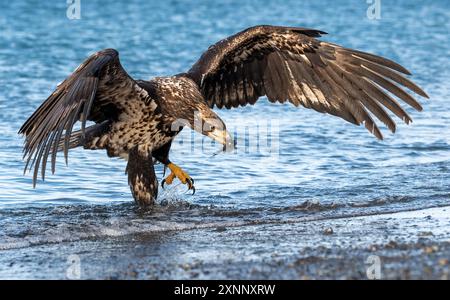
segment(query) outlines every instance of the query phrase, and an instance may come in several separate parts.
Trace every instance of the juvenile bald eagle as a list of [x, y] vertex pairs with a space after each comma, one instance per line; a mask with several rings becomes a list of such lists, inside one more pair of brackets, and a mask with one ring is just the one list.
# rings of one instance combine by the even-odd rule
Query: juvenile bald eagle
[[[423, 108], [403, 87], [428, 98], [423, 90], [402, 74], [411, 75], [409, 71], [391, 60], [315, 39], [326, 33], [318, 30], [294, 27], [256, 26], [245, 30], [218, 42], [207, 50], [188, 72], [169, 77], [158, 77], [149, 81], [133, 80], [120, 65], [118, 51], [111, 49], [102, 50], [89, 57], [65, 80], [54, 91], [21, 127], [19, 133], [25, 135], [24, 155], [27, 159], [25, 170], [34, 168], [33, 183], [35, 187], [39, 167], [44, 180], [47, 161], [51, 156], [51, 169], [54, 174], [57, 151], [63, 151], [67, 163], [68, 149], [81, 146], [87, 149], [106, 149], [109, 157], [122, 157], [128, 160], [126, 170], [130, 187], [134, 198], [139, 205], [146, 206], [153, 204], [157, 195], [158, 185], [154, 170], [154, 158], [170, 169], [171, 173], [162, 183], [171, 184], [176, 177], [190, 189], [194, 189], [192, 178], [180, 168], [169, 160], [169, 152], [173, 138], [177, 135], [184, 125], [212, 138], [229, 148], [233, 148], [233, 141], [222, 121], [213, 111], [214, 106], [228, 109], [255, 103], [261, 96], [266, 96], [270, 102], [290, 102], [296, 106], [301, 106], [337, 116], [356, 125], [364, 124], [367, 129], [379, 139], [383, 136], [373, 119], [374, 115], [394, 133], [396, 126], [387, 109], [408, 124], [412, 120], [393, 96], [397, 97], [419, 111]], [[73, 125], [81, 121], [81, 130], [73, 131]], [[86, 120], [96, 122], [91, 126], [86, 127]], [[186, 120], [184, 124], [173, 125], [179, 120]], [[195, 122], [201, 122], [202, 126], [195, 126]]]

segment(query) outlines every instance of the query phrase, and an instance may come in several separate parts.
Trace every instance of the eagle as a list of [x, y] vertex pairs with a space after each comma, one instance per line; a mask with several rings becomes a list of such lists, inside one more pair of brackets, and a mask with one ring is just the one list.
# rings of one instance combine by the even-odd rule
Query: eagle
[[[388, 110], [407, 124], [413, 120], [397, 101], [401, 100], [420, 112], [423, 108], [407, 89], [422, 97], [430, 98], [421, 88], [406, 77], [410, 72], [394, 61], [375, 55], [319, 40], [325, 32], [308, 28], [261, 25], [243, 30], [210, 46], [187, 72], [167, 77], [157, 77], [150, 80], [135, 80], [125, 71], [120, 62], [118, 52], [113, 49], [102, 50], [91, 55], [70, 75], [54, 91], [37, 109], [18, 131], [25, 136], [23, 152], [26, 162], [24, 171], [33, 171], [33, 187], [35, 187], [39, 168], [44, 181], [47, 162], [51, 160], [51, 169], [54, 174], [57, 153], [62, 151], [67, 165], [69, 149], [80, 147], [93, 150], [104, 149], [109, 157], [120, 157], [127, 160], [126, 171], [131, 192], [137, 204], [146, 207], [154, 205], [158, 190], [158, 183], [154, 168], [155, 163], [161, 163], [171, 172], [161, 184], [172, 184], [176, 178], [195, 193], [194, 181], [185, 171], [170, 160], [169, 155], [172, 141], [182, 129], [186, 126], [217, 141], [227, 151], [235, 147], [235, 143], [225, 124], [212, 109], [216, 107], [230, 109], [254, 104], [264, 95], [271, 103], [287, 101], [295, 105], [336, 116], [356, 125], [364, 125], [377, 139], [383, 139], [382, 133], [374, 120], [375, 117], [394, 133], [397, 126]], [[75, 123], [78, 129], [73, 131]]]

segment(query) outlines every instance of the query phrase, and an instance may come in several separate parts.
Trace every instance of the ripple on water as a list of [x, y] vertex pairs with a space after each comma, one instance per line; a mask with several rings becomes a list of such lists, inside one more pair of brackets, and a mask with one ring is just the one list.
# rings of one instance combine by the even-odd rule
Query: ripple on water
[[[0, 249], [97, 237], [117, 236], [146, 232], [189, 230], [195, 228], [211, 228], [275, 222], [307, 222], [315, 219], [379, 213], [446, 205], [450, 198], [450, 112], [446, 103], [450, 94], [448, 61], [450, 46], [445, 42], [449, 29], [447, 0], [436, 0], [432, 5], [404, 0], [384, 4], [382, 20], [375, 22], [366, 20], [367, 4], [363, 1], [357, 4], [342, 0], [334, 1], [332, 5], [317, 1], [273, 1], [262, 5], [234, 0], [216, 6], [205, 0], [176, 2], [135, 0], [127, 6], [119, 2], [97, 3], [84, 3], [82, 21], [69, 21], [65, 16], [65, 1], [55, 5], [46, 2], [8, 1], [2, 7], [0, 46], [0, 127], [2, 131], [0, 138]], [[133, 205], [127, 184], [124, 161], [107, 157], [103, 151], [71, 150], [68, 167], [60, 160], [55, 175], [49, 175], [45, 182], [39, 181], [36, 189], [32, 188], [30, 174], [23, 176], [21, 154], [22, 138], [16, 134], [23, 122], [62, 80], [91, 52], [109, 47], [119, 49], [124, 67], [133, 77], [146, 79], [153, 76], [175, 74], [186, 70], [211, 43], [249, 26], [263, 24], [297, 25], [321, 29], [330, 32], [323, 39], [383, 55], [396, 60], [413, 72], [413, 79], [430, 94], [431, 100], [422, 100], [424, 111], [420, 113], [407, 108], [415, 122], [410, 127], [399, 123], [395, 137], [384, 129], [385, 141], [378, 141], [368, 134], [365, 128], [350, 125], [339, 119], [288, 105], [273, 105], [262, 99], [257, 105], [218, 113], [239, 136], [238, 153], [210, 157], [218, 148], [206, 142], [205, 151], [190, 151], [189, 143], [174, 143], [171, 159], [185, 168], [196, 180], [197, 194], [190, 196], [182, 185], [160, 191], [159, 204], [151, 213], [139, 210]], [[279, 129], [274, 135], [278, 141], [273, 154], [245, 146], [255, 142], [255, 134], [245, 140], [245, 129], [257, 122], [263, 129], [269, 122]], [[190, 130], [184, 130], [178, 139], [190, 140]], [[157, 175], [162, 179], [162, 167], [157, 165]], [[194, 135], [196, 143], [203, 139]]]

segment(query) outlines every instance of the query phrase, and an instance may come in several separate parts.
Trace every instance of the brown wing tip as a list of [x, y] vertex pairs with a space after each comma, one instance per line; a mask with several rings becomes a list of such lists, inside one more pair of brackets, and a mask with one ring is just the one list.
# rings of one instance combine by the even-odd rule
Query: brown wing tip
[[307, 28], [297, 27], [292, 27], [287, 29], [299, 33], [304, 34], [310, 37], [320, 37], [323, 35], [329, 34], [327, 32], [319, 30]]
[[415, 92], [421, 96], [425, 98], [430, 99], [430, 97], [424, 90], [420, 89], [417, 89], [413, 91]]
[[97, 54], [108, 55], [115, 56], [119, 55], [119, 52], [116, 50], [112, 48], [108, 48], [101, 50], [96, 53]]
[[366, 129], [372, 134], [379, 140], [383, 140], [384, 138], [379, 128], [376, 124], [375, 122], [374, 122], [370, 119], [368, 119], [363, 122]]
[[396, 65], [400, 72], [404, 73], [405, 74], [410, 76], [411, 75], [412, 75], [411, 71], [410, 71], [401, 65], [391, 60], [390, 60], [392, 63]]
[[381, 141], [385, 139], [384, 138], [380, 130], [378, 130], [373, 133], [376, 137], [377, 139]]
[[406, 102], [411, 106], [415, 109], [415, 110], [419, 112], [423, 111], [423, 107], [422, 106], [416, 99], [412, 98], [412, 101]]

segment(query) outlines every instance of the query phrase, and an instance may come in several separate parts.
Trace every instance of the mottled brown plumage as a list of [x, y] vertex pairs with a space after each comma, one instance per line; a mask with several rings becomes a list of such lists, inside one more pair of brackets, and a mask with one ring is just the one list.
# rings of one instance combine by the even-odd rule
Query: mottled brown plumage
[[[47, 161], [50, 156], [52, 172], [55, 172], [56, 151], [63, 151], [67, 162], [68, 149], [80, 146], [89, 149], [106, 149], [109, 156], [119, 156], [128, 159], [129, 183], [134, 197], [140, 205], [150, 205], [157, 194], [157, 183], [153, 167], [153, 157], [177, 172], [178, 177], [193, 187], [190, 177], [172, 164], [168, 158], [171, 142], [184, 125], [188, 126], [219, 141], [225, 145], [233, 145], [222, 121], [210, 108], [230, 108], [253, 104], [262, 96], [266, 96], [270, 102], [290, 102], [296, 106], [301, 106], [337, 116], [356, 125], [364, 124], [366, 128], [378, 138], [382, 140], [382, 135], [373, 117], [377, 118], [395, 133], [396, 125], [388, 110], [407, 123], [412, 119], [400, 105], [394, 96], [419, 111], [423, 108], [404, 88], [424, 97], [429, 97], [422, 89], [405, 77], [411, 73], [395, 62], [378, 56], [317, 40], [324, 32], [317, 30], [293, 27], [257, 26], [245, 30], [219, 42], [209, 48], [188, 72], [170, 77], [160, 77], [147, 81], [135, 81], [125, 72], [120, 63], [117, 51], [108, 49], [96, 53], [90, 57], [52, 93], [24, 124], [19, 132], [25, 135], [24, 156], [28, 159], [25, 168], [34, 168], [33, 184], [36, 183], [39, 167], [44, 180]], [[210, 125], [195, 129], [194, 124], [199, 116], [202, 121]], [[73, 125], [81, 121], [81, 130], [73, 132]], [[86, 120], [96, 123], [86, 128]], [[210, 123], [212, 119], [219, 120], [219, 125]]]
[[407, 123], [412, 120], [399, 103], [385, 92], [393, 94], [417, 110], [422, 110], [421, 105], [399, 86], [403, 86], [424, 97], [428, 97], [424, 91], [401, 74], [411, 74], [408, 70], [393, 61], [377, 56], [315, 39], [325, 33], [318, 30], [268, 26], [258, 26], [250, 28], [217, 43], [207, 50], [188, 73], [199, 85], [209, 105], [228, 108], [254, 104], [258, 98], [264, 95], [272, 102], [289, 102], [319, 111], [338, 116], [350, 122], [358, 125], [363, 123], [377, 138], [382, 139], [382, 135], [370, 113], [384, 123], [394, 133], [397, 126], [385, 110], [385, 107]]

